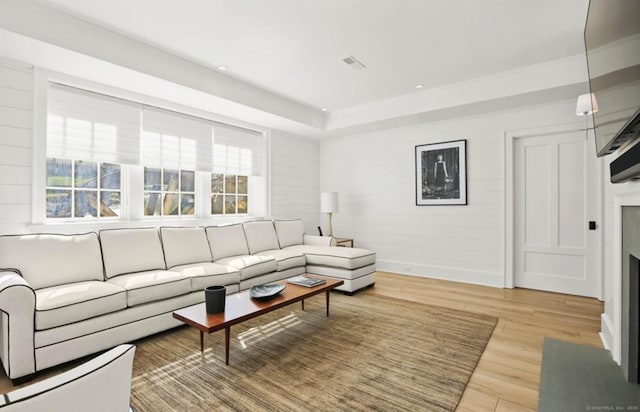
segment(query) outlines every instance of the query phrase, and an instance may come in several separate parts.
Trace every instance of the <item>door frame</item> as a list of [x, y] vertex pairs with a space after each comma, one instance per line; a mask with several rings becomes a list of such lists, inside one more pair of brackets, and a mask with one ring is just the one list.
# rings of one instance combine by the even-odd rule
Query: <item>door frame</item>
[[[515, 285], [515, 265], [514, 252], [515, 246], [514, 223], [514, 177], [515, 169], [513, 164], [515, 143], [516, 139], [542, 137], [556, 134], [582, 132], [588, 133], [589, 141], [593, 141], [593, 130], [585, 128], [584, 120], [571, 123], [540, 128], [506, 131], [504, 135], [505, 142], [505, 250], [504, 273], [504, 288], [514, 289]], [[598, 184], [595, 190], [595, 216], [597, 224], [597, 243], [596, 247], [599, 255], [597, 259], [598, 266], [595, 272], [597, 277], [596, 282], [596, 294], [599, 300], [603, 301], [603, 267], [604, 263], [603, 254], [603, 230], [602, 226], [603, 218], [603, 179], [602, 162], [600, 161], [594, 171], [594, 177]]]

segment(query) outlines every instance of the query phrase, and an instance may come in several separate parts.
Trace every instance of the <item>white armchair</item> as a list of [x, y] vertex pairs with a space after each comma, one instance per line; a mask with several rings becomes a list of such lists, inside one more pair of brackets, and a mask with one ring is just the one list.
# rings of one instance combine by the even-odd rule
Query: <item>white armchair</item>
[[0, 359], [8, 377], [12, 379], [36, 373], [34, 350], [34, 317], [36, 301], [35, 292], [21, 275], [12, 271], [0, 270]]
[[0, 398], [0, 411], [22, 412], [35, 411], [60, 412], [88, 411], [97, 412], [121, 412], [130, 411], [130, 400], [132, 369], [135, 350], [135, 346], [127, 344], [119, 346], [77, 367], [64, 373], [11, 392]]

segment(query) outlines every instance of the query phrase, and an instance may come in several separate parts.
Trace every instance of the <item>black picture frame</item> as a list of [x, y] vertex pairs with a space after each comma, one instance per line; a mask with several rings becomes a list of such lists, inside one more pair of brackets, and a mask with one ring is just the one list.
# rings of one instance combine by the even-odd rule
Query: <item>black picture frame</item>
[[445, 205], [467, 205], [466, 143], [466, 139], [436, 143], [419, 145], [415, 146], [415, 174], [416, 206]]

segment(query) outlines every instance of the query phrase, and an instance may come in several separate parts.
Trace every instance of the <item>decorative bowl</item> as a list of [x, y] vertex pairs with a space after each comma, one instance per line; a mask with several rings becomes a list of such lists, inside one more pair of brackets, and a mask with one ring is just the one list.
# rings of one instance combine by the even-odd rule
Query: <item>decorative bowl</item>
[[251, 287], [250, 292], [250, 297], [257, 299], [267, 299], [272, 297], [278, 294], [284, 290], [286, 286], [283, 284], [267, 284], [263, 285], [259, 285]]

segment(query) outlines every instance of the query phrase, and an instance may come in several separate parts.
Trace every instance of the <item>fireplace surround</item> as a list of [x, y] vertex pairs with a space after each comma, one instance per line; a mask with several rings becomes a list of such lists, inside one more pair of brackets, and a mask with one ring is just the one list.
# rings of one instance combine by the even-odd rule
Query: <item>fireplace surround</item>
[[621, 257], [622, 291], [622, 306], [621, 317], [622, 323], [621, 350], [621, 365], [626, 379], [630, 382], [639, 383], [639, 370], [640, 350], [639, 346], [640, 342], [640, 243], [640, 206], [623, 206], [621, 215], [622, 233]]

